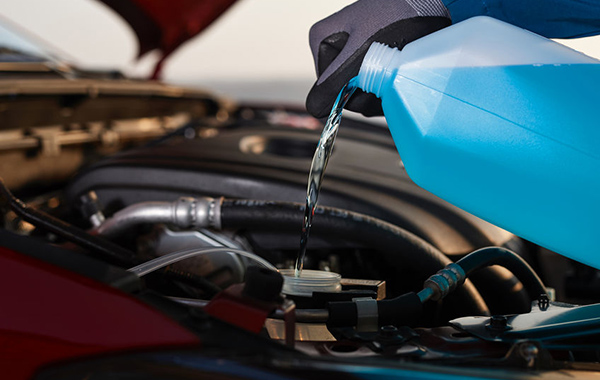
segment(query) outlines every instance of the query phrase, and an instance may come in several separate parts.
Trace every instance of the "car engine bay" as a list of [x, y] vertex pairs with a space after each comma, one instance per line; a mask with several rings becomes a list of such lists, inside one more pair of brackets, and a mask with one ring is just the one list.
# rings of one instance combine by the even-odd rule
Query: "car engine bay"
[[[284, 271], [293, 268], [298, 249], [308, 169], [323, 124], [300, 109], [220, 103], [208, 96], [145, 93], [156, 105], [143, 105], [102, 88], [80, 94], [42, 96], [27, 94], [4, 98], [4, 135], [13, 137], [13, 143], [0, 146], [3, 163], [3, 233], [27, 236], [126, 270], [142, 279], [141, 286], [170, 301], [232, 324], [265, 340], [274, 340], [306, 356], [355, 363], [379, 358], [390, 364], [420, 362], [466, 367], [499, 367], [518, 370], [600, 369], [600, 317], [598, 271], [558, 255], [477, 218], [419, 188], [408, 177], [387, 129], [360, 119], [345, 118], [326, 175], [304, 268], [340, 274], [332, 288], [295, 292], [283, 277], [266, 268]], [[46, 113], [46, 118], [24, 120], [25, 105], [35, 101]], [[41, 160], [64, 168], [53, 173], [34, 170]], [[101, 113], [100, 101], [110, 103], [113, 115]]]

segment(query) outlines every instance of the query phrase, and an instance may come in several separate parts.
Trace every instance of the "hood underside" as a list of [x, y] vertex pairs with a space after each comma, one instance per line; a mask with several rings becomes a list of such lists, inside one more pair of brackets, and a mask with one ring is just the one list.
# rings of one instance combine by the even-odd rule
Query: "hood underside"
[[151, 51], [158, 49], [161, 53], [161, 58], [153, 76], [158, 76], [161, 62], [181, 45], [201, 32], [227, 10], [237, 0], [172, 0], [168, 1], [156, 0], [100, 0], [120, 15], [131, 27], [137, 36], [139, 47], [138, 58]]

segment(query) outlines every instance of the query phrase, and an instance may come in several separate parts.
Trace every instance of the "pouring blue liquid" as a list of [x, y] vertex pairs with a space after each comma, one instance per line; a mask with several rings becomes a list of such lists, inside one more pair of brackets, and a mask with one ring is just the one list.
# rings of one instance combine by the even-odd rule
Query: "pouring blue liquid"
[[333, 151], [335, 141], [341, 121], [342, 112], [345, 105], [356, 89], [356, 80], [352, 79], [349, 83], [344, 86], [338, 95], [335, 101], [322, 133], [312, 160], [308, 181], [305, 205], [305, 210], [302, 224], [299, 253], [295, 265], [295, 277], [300, 277], [302, 272], [310, 232], [315, 209], [317, 205], [318, 198], [328, 161]]

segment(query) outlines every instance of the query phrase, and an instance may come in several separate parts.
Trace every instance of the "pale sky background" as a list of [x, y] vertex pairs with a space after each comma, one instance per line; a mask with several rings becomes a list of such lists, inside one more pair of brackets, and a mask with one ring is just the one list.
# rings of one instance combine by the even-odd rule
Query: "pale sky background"
[[[180, 48], [170, 59], [164, 69], [164, 81], [205, 87], [237, 99], [248, 100], [275, 101], [302, 104], [315, 78], [314, 67], [308, 44], [308, 30], [312, 24], [352, 2], [348, 0], [239, 0], [224, 16], [197, 37]], [[137, 48], [135, 36], [124, 21], [100, 2], [93, 0], [5, 0], [0, 3], [0, 15], [45, 40], [68, 56], [73, 63], [89, 68], [114, 68], [135, 76], [144, 76], [148, 74], [156, 56], [150, 55], [140, 62], [134, 61]], [[600, 38], [595, 37], [568, 42], [569, 46], [600, 59]]]

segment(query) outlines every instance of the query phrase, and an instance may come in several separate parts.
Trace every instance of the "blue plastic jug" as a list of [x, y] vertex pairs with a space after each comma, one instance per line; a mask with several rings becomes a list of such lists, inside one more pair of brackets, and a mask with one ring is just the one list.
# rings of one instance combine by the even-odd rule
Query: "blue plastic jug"
[[600, 218], [600, 62], [538, 35], [488, 17], [476, 17], [437, 32], [409, 44], [401, 51], [376, 43], [371, 46], [362, 64], [357, 81], [360, 88], [381, 98], [384, 113], [396, 145], [409, 175], [417, 184], [459, 207], [537, 244], [594, 267], [600, 268], [600, 250], [598, 243]]

